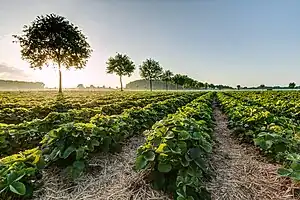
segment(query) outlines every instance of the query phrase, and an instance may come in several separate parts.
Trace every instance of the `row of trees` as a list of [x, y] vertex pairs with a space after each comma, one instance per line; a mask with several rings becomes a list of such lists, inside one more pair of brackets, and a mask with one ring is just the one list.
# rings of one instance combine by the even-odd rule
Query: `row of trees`
[[[91, 55], [92, 51], [91, 47], [87, 41], [86, 37], [77, 26], [71, 23], [65, 18], [54, 14], [38, 16], [29, 26], [25, 25], [22, 31], [23, 35], [12, 35], [16, 40], [12, 42], [20, 43], [21, 49], [21, 53], [22, 59], [27, 60], [32, 68], [36, 68], [41, 69], [51, 63], [58, 67], [59, 73], [59, 92], [62, 93], [62, 79], [61, 68], [64, 67], [68, 69], [72, 67], [76, 69], [81, 69], [85, 67], [87, 62]], [[155, 80], [163, 80], [168, 90], [168, 83], [172, 82], [176, 84], [177, 88], [180, 85], [185, 88], [197, 89], [204, 88], [216, 88], [213, 84], [199, 82], [185, 75], [177, 74], [174, 75], [170, 70], [163, 70], [159, 62], [150, 58], [145, 60], [139, 67], [141, 77], [149, 81], [150, 89], [152, 91], [152, 82]], [[117, 53], [117, 55], [108, 59], [107, 64], [107, 73], [114, 73], [118, 75], [120, 80], [120, 87], [123, 91], [122, 77], [126, 76], [131, 76], [135, 69], [135, 65], [128, 56]], [[218, 89], [229, 87], [220, 85]]]
[[266, 86], [263, 84], [262, 84], [257, 87], [241, 87], [241, 85], [237, 85], [237, 89], [240, 90], [241, 88], [246, 89], [293, 89], [297, 88], [296, 85], [296, 83], [295, 82], [291, 82], [290, 84], [289, 82], [289, 85], [285, 87], [279, 86]]
[[[140, 76], [145, 79], [149, 81], [149, 87], [152, 92], [153, 86], [153, 80], [160, 80], [165, 82], [165, 89], [168, 90], [168, 86], [170, 82], [176, 84], [177, 90], [179, 85], [186, 89], [201, 89], [205, 88], [206, 89], [211, 88], [215, 90], [216, 86], [212, 84], [204, 83], [200, 82], [189, 77], [187, 75], [175, 74], [172, 71], [163, 69], [159, 62], [149, 58], [142, 62], [143, 63], [139, 66]], [[133, 61], [132, 62], [128, 55], [117, 53], [114, 57], [110, 57], [107, 62], [107, 73], [111, 74], [115, 74], [119, 76], [121, 91], [123, 88], [122, 77], [127, 76], [131, 76], [135, 69], [135, 65]], [[223, 86], [223, 88], [225, 87], [227, 86]]]

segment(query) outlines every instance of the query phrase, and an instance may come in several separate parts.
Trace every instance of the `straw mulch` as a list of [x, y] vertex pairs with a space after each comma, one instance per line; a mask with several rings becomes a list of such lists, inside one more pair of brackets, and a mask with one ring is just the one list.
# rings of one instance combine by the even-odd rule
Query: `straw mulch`
[[65, 179], [63, 174], [59, 169], [55, 168], [46, 170], [43, 180], [45, 182], [44, 185], [40, 191], [36, 192], [36, 199], [43, 200], [118, 200], [170, 200], [167, 196], [152, 189], [151, 186], [144, 181], [143, 174], [137, 173], [133, 170], [136, 155], [136, 151], [139, 145], [143, 144], [144, 138], [142, 135], [141, 137], [133, 137], [125, 144], [121, 153], [113, 154], [104, 153], [93, 156], [89, 162], [91, 167], [87, 171], [81, 178], [74, 183], [72, 183]]
[[230, 131], [227, 127], [228, 122], [226, 116], [222, 114], [219, 108], [215, 108], [214, 115], [216, 122], [215, 132], [216, 142], [217, 143], [212, 156], [212, 165], [216, 173], [216, 176], [213, 181], [209, 184], [208, 189], [212, 194], [212, 200], [219, 200], [277, 200], [300, 199], [295, 196], [296, 191], [299, 191], [299, 188], [292, 184], [290, 180], [286, 178], [278, 177], [276, 172], [280, 165], [272, 164], [260, 155], [258, 150], [252, 145], [241, 144], [232, 136]]

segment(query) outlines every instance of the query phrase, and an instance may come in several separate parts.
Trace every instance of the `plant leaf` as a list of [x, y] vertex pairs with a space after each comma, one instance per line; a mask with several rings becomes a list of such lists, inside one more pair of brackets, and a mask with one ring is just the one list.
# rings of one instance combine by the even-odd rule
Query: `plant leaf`
[[154, 161], [155, 157], [155, 153], [152, 151], [148, 151], [144, 153], [143, 152], [144, 158], [148, 161]]
[[141, 156], [137, 157], [135, 165], [137, 170], [139, 170], [143, 169], [147, 166], [148, 162], [143, 155], [139, 155]]
[[189, 149], [189, 154], [192, 159], [195, 159], [201, 156], [201, 150], [198, 148], [193, 148]]
[[70, 146], [65, 150], [63, 154], [63, 158], [66, 159], [70, 154], [76, 150], [76, 148], [72, 145]]
[[171, 171], [172, 170], [172, 166], [170, 164], [166, 163], [159, 163], [158, 166], [158, 171], [160, 172], [167, 173]]
[[287, 176], [291, 175], [293, 171], [290, 169], [283, 168], [279, 168], [278, 171], [277, 171], [280, 176]]
[[24, 184], [20, 182], [14, 182], [10, 185], [9, 186], [10, 190], [14, 193], [18, 194], [19, 195], [25, 195], [26, 193], [26, 188]]
[[76, 150], [76, 160], [79, 160], [84, 158], [84, 155], [85, 151], [83, 147], [80, 147], [80, 148]]

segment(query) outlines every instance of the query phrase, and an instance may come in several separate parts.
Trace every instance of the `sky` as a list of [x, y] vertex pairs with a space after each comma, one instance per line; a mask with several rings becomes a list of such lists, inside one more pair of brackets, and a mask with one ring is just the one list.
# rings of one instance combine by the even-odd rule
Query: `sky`
[[125, 84], [133, 80], [139, 79], [138, 67], [146, 58], [152, 58], [160, 62], [161, 66], [176, 73], [185, 74], [199, 81], [234, 86], [238, 84], [243, 86], [274, 85], [286, 85], [293, 81], [300, 85], [300, 0], [253, 0], [249, 1], [235, 0], [96, 0], [53, 0], [49, 1], [33, 0], [0, 0], [0, 79], [42, 81], [49, 87], [58, 87], [58, 70], [51, 67], [40, 70], [32, 70], [27, 62], [21, 59], [20, 48], [18, 44], [12, 43], [12, 34], [21, 34], [22, 27], [29, 24], [39, 15], [54, 13], [65, 17], [80, 28], [87, 37], [93, 51], [85, 69], [79, 70], [63, 71], [63, 87], [74, 87], [78, 84], [115, 87], [119, 85], [119, 78], [115, 75], [106, 74], [106, 61], [110, 56], [114, 56], [116, 52], [125, 53], [135, 62], [137, 69], [132, 76], [124, 79]]

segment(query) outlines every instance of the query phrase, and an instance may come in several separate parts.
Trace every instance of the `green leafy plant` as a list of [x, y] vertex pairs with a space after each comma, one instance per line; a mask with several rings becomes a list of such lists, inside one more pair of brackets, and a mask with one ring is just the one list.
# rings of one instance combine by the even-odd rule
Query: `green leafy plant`
[[147, 140], [138, 150], [138, 155], [136, 159], [136, 169], [150, 171], [148, 178], [151, 181], [154, 188], [174, 193], [173, 194], [175, 199], [197, 199], [205, 197], [209, 200], [209, 195], [204, 186], [204, 182], [210, 178], [211, 172], [208, 162], [209, 156], [212, 150], [212, 140], [210, 134], [212, 130], [211, 126], [212, 122], [212, 110], [211, 103], [204, 104], [206, 98], [212, 100], [212, 95], [210, 93], [195, 100], [182, 108], [174, 114], [167, 117], [162, 120], [155, 123], [150, 131], [146, 132]]
[[36, 148], [29, 150], [17, 154], [6, 157], [0, 160], [0, 197], [4, 198], [8, 198], [8, 196], [21, 196], [28, 197], [32, 196], [33, 190], [37, 180], [41, 178], [40, 170], [44, 167], [45, 163], [41, 155], [41, 151]]

